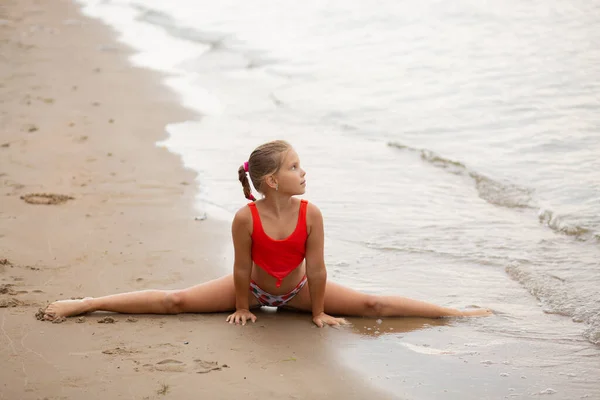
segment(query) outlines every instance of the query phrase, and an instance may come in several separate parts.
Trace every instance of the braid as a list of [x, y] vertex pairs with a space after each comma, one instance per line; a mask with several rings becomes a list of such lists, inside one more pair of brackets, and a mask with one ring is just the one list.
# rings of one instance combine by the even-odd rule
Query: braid
[[241, 183], [243, 188], [244, 196], [249, 200], [256, 201], [255, 197], [252, 194], [251, 189], [247, 175], [247, 174], [244, 169], [244, 168], [243, 164], [238, 170], [238, 176], [239, 180]]

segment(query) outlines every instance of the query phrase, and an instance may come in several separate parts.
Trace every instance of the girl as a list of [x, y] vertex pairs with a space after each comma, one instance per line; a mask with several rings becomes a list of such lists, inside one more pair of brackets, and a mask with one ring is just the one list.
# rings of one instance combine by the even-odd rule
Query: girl
[[[330, 315], [378, 317], [406, 316], [435, 318], [451, 316], [473, 316], [490, 314], [490, 310], [482, 309], [462, 311], [397, 296], [383, 296], [367, 295], [328, 281], [324, 260], [324, 236], [322, 215], [317, 205], [293, 197], [305, 193], [306, 173], [301, 167], [298, 155], [287, 142], [278, 140], [261, 145], [252, 152], [248, 161], [239, 168], [238, 173], [245, 197], [253, 202], [237, 211], [232, 223], [232, 233], [235, 252], [233, 274], [185, 289], [168, 291], [149, 290], [78, 300], [57, 301], [46, 307], [46, 318], [52, 319], [101, 310], [123, 313], [146, 313], [167, 314], [235, 311], [225, 319], [231, 324], [245, 325], [247, 321], [256, 322], [256, 316], [249, 310], [263, 306], [282, 307], [311, 312], [313, 321], [317, 326], [346, 324], [345, 320]], [[252, 194], [248, 174], [254, 186], [265, 197], [257, 202]]]

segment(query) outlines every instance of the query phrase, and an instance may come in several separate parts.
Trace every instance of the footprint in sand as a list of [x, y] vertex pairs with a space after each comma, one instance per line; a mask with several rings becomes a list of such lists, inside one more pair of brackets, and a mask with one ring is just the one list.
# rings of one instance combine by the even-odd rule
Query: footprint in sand
[[226, 364], [219, 365], [219, 363], [217, 362], [208, 361], [197, 359], [195, 360], [194, 361], [194, 369], [196, 373], [207, 373], [213, 371], [220, 371], [224, 368], [228, 368], [230, 367]]
[[124, 348], [116, 347], [116, 348], [104, 350], [102, 352], [103, 354], [112, 355], [128, 355], [140, 353], [140, 351], [133, 349]]
[[1, 284], [0, 287], [0, 294], [1, 294], [15, 295], [19, 293], [17, 292], [13, 289], [14, 285], [12, 284]]
[[153, 369], [158, 371], [173, 372], [184, 372], [186, 369], [186, 364], [180, 361], [173, 359], [166, 359], [156, 363], [153, 367]]
[[33, 193], [27, 194], [20, 197], [23, 201], [29, 204], [40, 205], [54, 205], [61, 204], [74, 199], [74, 197], [59, 194], [43, 193]]
[[213, 371], [220, 371], [224, 368], [229, 368], [228, 364], [220, 364], [215, 361], [207, 361], [199, 359], [196, 359], [189, 365], [181, 361], [174, 359], [166, 359], [154, 364], [143, 364], [144, 367], [151, 371], [176, 372], [193, 372], [203, 374]]
[[0, 299], [0, 308], [5, 308], [23, 306], [27, 304], [23, 302], [14, 298], [10, 298], [8, 299]]
[[25, 294], [29, 292], [25, 290], [18, 290], [18, 291], [13, 289], [14, 285], [12, 284], [1, 284], [0, 287], [0, 294], [16, 295]]
[[[149, 354], [146, 349], [139, 349], [124, 347], [117, 347], [101, 351], [103, 354], [111, 356], [124, 356], [143, 368], [149, 372], [166, 372], [197, 373], [204, 374], [213, 371], [220, 371], [230, 367], [226, 364], [221, 364], [216, 361], [208, 361], [200, 359], [186, 360], [171, 358], [165, 358], [157, 362], [150, 361], [148, 358], [155, 358]], [[177, 347], [169, 343], [157, 344], [159, 345], [148, 346], [148, 349], [157, 349], [165, 355], [177, 355], [181, 353]], [[138, 371], [137, 366], [134, 370]]]

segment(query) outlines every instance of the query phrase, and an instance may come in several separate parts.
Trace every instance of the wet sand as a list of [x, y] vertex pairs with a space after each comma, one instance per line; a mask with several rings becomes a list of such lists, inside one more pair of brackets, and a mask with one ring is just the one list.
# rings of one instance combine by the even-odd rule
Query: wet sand
[[193, 206], [196, 174], [183, 168], [179, 157], [154, 144], [165, 138], [165, 124], [201, 117], [179, 107], [177, 98], [161, 84], [162, 75], [130, 66], [127, 60], [130, 50], [117, 43], [114, 31], [79, 14], [77, 6], [68, 1], [10, 0], [0, 6], [1, 67], [0, 72], [0, 302], [0, 399], [136, 398], [266, 398], [387, 398], [337, 363], [330, 345], [348, 333], [330, 329], [316, 330], [306, 315], [260, 312], [257, 324], [237, 328], [224, 323], [225, 315], [132, 316], [97, 313], [56, 323], [37, 321], [34, 314], [53, 300], [145, 289], [185, 287], [221, 276], [231, 268], [229, 225], [212, 219], [197, 220]]

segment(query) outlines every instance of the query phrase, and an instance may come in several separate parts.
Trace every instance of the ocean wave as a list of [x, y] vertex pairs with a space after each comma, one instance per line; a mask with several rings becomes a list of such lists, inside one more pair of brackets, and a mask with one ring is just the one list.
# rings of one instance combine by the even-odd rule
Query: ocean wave
[[600, 241], [600, 234], [588, 228], [567, 222], [563, 216], [559, 215], [551, 210], [543, 208], [539, 209], [538, 216], [539, 221], [546, 226], [555, 231], [566, 235], [574, 237], [579, 240], [586, 241], [593, 240]]
[[139, 5], [132, 5], [139, 13], [137, 20], [161, 27], [170, 35], [177, 38], [199, 43], [208, 46], [212, 49], [222, 48], [225, 42], [233, 40], [232, 36], [228, 34], [205, 32], [192, 28], [182, 26], [171, 16], [164, 12]]
[[533, 199], [534, 190], [509, 183], [505, 183], [497, 181], [470, 169], [464, 163], [443, 157], [430, 150], [411, 147], [395, 142], [389, 142], [388, 146], [412, 152], [419, 154], [422, 160], [434, 166], [453, 174], [471, 178], [475, 184], [479, 197], [491, 204], [508, 208], [521, 208], [538, 209], [538, 216], [539, 222], [558, 233], [564, 234], [582, 241], [595, 241], [600, 242], [600, 233], [580, 225], [569, 222], [564, 217], [549, 209], [540, 207]]
[[539, 272], [529, 268], [524, 264], [515, 261], [505, 268], [508, 275], [523, 286], [542, 303], [543, 308], [546, 313], [568, 316], [575, 322], [584, 323], [586, 327], [583, 332], [583, 336], [593, 344], [600, 345], [600, 301], [590, 301], [590, 294], [582, 289], [578, 291], [569, 286], [569, 282], [564, 279], [545, 273]]
[[517, 185], [508, 183], [504, 183], [494, 180], [468, 168], [466, 165], [461, 162], [445, 158], [430, 150], [414, 148], [394, 142], [389, 142], [388, 146], [417, 153], [420, 154], [421, 159], [434, 166], [456, 175], [466, 176], [472, 179], [481, 198], [491, 204], [503, 207], [512, 208], [536, 208], [532, 201], [532, 189], [521, 187]]
[[280, 60], [264, 51], [257, 49], [253, 49], [248, 46], [241, 40], [231, 33], [227, 33], [203, 30], [183, 25], [177, 20], [168, 14], [158, 10], [139, 5], [132, 6], [139, 12], [136, 20], [157, 26], [165, 30], [170, 36], [200, 44], [208, 47], [208, 52], [215, 51], [226, 51], [240, 54], [247, 62], [246, 68], [251, 69], [255, 69], [279, 63]]

